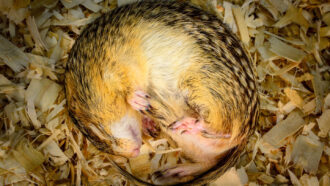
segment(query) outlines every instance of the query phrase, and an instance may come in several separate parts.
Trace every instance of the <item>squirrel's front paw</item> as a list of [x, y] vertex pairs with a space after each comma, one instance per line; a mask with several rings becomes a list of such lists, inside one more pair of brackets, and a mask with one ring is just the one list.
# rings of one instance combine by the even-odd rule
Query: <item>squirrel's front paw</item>
[[177, 121], [169, 126], [169, 130], [170, 129], [177, 132], [191, 134], [198, 134], [205, 130], [202, 124], [203, 121], [198, 120], [198, 119], [190, 117], [184, 117], [184, 118], [178, 121]]
[[139, 91], [135, 91], [132, 96], [128, 101], [128, 102], [132, 107], [134, 109], [141, 112], [148, 110], [150, 108], [150, 104], [149, 103], [148, 98], [150, 98], [145, 92], [138, 90]]
[[178, 132], [182, 134], [188, 134], [195, 135], [197, 134], [202, 136], [206, 138], [230, 138], [232, 134], [228, 133], [215, 133], [205, 128], [205, 124], [206, 125], [203, 119], [198, 119], [190, 117], [184, 117], [184, 118], [180, 120], [175, 122], [169, 126], [169, 130], [170, 129], [173, 131]]

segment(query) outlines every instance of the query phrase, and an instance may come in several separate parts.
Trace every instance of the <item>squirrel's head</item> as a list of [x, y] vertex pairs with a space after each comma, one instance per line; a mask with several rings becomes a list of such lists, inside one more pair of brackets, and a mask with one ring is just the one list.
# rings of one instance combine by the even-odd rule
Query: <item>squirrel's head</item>
[[[141, 130], [141, 120], [140, 116], [136, 114], [128, 104], [126, 99], [129, 92], [127, 89], [128, 86], [121, 86], [128, 83], [124, 82], [126, 77], [122, 77], [117, 74], [107, 74], [107, 78], [102, 74], [101, 69], [92, 65], [87, 68], [85, 67], [89, 65], [79, 65], [74, 68], [74, 65], [70, 64], [69, 63], [65, 76], [66, 95], [69, 114], [73, 121], [83, 134], [99, 149], [105, 152], [126, 157], [134, 157], [138, 155], [142, 143]], [[118, 74], [125, 74], [121, 72]]]

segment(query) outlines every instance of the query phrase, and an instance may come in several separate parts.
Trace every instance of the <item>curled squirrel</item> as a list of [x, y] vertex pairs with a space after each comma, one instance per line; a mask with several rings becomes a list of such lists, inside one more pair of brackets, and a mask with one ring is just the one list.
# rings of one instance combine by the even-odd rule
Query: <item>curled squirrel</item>
[[[102, 16], [86, 27], [77, 40], [70, 53], [67, 65], [65, 83], [69, 114], [77, 126], [88, 139], [99, 149], [106, 152], [127, 157], [134, 157], [138, 155], [142, 143], [141, 134], [143, 117], [151, 118], [160, 129], [176, 142], [183, 150], [184, 155], [194, 162], [158, 171], [153, 174], [153, 180], [155, 184], [172, 184], [190, 181], [194, 178], [199, 184], [208, 179], [214, 178], [234, 163], [252, 131], [254, 127], [258, 111], [258, 98], [253, 66], [239, 41], [216, 16], [207, 13], [187, 3], [179, 1], [144, 1], [117, 8]], [[206, 174], [212, 172], [212, 177]], [[224, 167], [219, 171], [218, 166]]]

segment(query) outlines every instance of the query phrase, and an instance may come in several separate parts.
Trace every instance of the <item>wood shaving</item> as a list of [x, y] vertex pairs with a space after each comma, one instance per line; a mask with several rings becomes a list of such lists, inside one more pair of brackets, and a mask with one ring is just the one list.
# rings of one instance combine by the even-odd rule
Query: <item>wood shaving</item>
[[323, 148], [323, 143], [308, 136], [304, 136], [300, 135], [301, 136], [298, 136], [295, 142], [293, 147], [293, 151], [291, 155], [291, 158], [294, 163], [300, 166], [306, 170], [307, 172], [314, 173], [317, 171], [319, 162], [322, 154]]

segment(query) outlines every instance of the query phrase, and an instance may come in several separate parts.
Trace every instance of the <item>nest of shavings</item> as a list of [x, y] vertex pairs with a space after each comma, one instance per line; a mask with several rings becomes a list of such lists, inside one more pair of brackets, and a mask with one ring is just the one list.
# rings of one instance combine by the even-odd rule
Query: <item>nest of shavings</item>
[[[71, 47], [85, 25], [91, 22], [103, 13], [135, 0], [0, 0], [0, 169], [0, 185], [105, 185], [134, 185], [118, 172], [111, 163], [111, 158], [128, 171], [144, 179], [149, 179], [151, 172], [166, 166], [174, 165], [179, 161], [186, 161], [179, 156], [181, 149], [172, 149], [167, 139], [145, 139], [139, 156], [131, 159], [122, 158], [100, 152], [82, 135], [67, 116], [63, 83], [66, 61]], [[209, 185], [290, 185], [307, 186], [329, 185], [330, 153], [329, 141], [330, 133], [330, 69], [329, 65], [330, 57], [330, 3], [325, 0], [252, 0], [242, 1], [190, 0], [196, 5], [215, 14], [226, 23], [245, 45], [255, 63], [259, 86], [261, 109], [257, 128], [236, 166], [230, 169], [221, 177]]]

